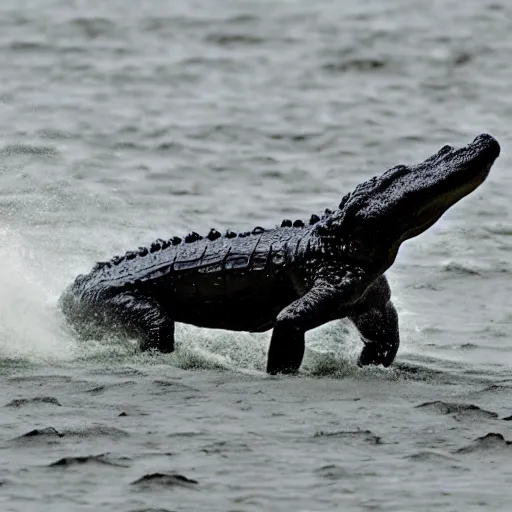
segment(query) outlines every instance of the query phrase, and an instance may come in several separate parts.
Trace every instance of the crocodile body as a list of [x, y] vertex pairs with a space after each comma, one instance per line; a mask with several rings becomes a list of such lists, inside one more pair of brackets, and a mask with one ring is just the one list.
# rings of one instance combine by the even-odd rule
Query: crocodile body
[[305, 332], [332, 320], [349, 317], [360, 331], [364, 345], [358, 364], [391, 365], [399, 346], [398, 318], [384, 272], [391, 266], [402, 242], [421, 233], [436, 221], [447, 209], [482, 183], [499, 153], [499, 145], [493, 137], [483, 134], [465, 148], [457, 150], [447, 146], [421, 164], [409, 167], [399, 166], [357, 187], [354, 192], [345, 196], [336, 211], [327, 210], [322, 217], [313, 215], [308, 223], [284, 220], [279, 228], [267, 229], [258, 227], [250, 232], [237, 234], [229, 231], [224, 235], [213, 229], [204, 238], [194, 232], [183, 239], [158, 240], [149, 246], [96, 265], [89, 274], [79, 276], [60, 298], [61, 308], [80, 335], [97, 335], [97, 329], [116, 333], [123, 332], [140, 340], [142, 349], [156, 349], [167, 353], [174, 349], [174, 322], [181, 322], [203, 327], [255, 332], [273, 329], [266, 370], [270, 373], [297, 372], [303, 358]]

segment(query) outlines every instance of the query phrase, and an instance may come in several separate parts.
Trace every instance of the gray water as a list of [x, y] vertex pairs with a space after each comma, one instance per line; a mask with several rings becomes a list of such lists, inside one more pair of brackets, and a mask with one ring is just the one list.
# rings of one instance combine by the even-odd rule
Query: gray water
[[[512, 315], [510, 310], [512, 227], [510, 220], [512, 120], [512, 6], [504, 0], [274, 1], [171, 1], [3, 0], [0, 5], [0, 506], [1, 511], [147, 511], [151, 510], [268, 511], [497, 511], [510, 509], [512, 472], [511, 417]], [[404, 244], [389, 277], [400, 314], [402, 346], [392, 369], [358, 369], [355, 364], [361, 345], [352, 326], [337, 322], [308, 333], [306, 358], [299, 377], [268, 377], [264, 372], [269, 333], [254, 335], [178, 326], [178, 351], [168, 356], [142, 356], [133, 343], [116, 340], [81, 343], [72, 336], [55, 305], [60, 292], [79, 273], [88, 271], [94, 262], [162, 238], [215, 228], [245, 230], [258, 225], [273, 226], [285, 218], [306, 218], [334, 205], [360, 182], [395, 165], [419, 162], [445, 144], [463, 145], [485, 130], [502, 143], [502, 153], [487, 182], [446, 214], [429, 232]]]

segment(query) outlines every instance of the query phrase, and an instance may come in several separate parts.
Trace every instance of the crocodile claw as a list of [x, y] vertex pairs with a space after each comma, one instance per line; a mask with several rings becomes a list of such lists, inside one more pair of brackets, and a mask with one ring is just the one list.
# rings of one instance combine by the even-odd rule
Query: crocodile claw
[[397, 353], [398, 347], [395, 348], [388, 346], [370, 342], [365, 342], [365, 344], [358, 359], [357, 364], [360, 367], [371, 365], [381, 365], [386, 368], [390, 366], [393, 362]]

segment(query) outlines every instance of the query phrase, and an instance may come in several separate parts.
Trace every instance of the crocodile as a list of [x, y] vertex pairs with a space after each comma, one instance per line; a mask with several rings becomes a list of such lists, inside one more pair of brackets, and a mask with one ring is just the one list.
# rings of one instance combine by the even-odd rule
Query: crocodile
[[299, 372], [305, 349], [305, 333], [335, 319], [349, 318], [358, 330], [364, 346], [356, 364], [391, 366], [400, 344], [399, 321], [385, 272], [395, 261], [401, 243], [422, 233], [435, 223], [448, 209], [483, 183], [500, 151], [500, 145], [493, 136], [483, 133], [458, 150], [447, 145], [421, 163], [409, 166], [399, 165], [359, 185], [342, 199], [338, 207], [321, 215], [312, 215], [309, 222], [284, 220], [280, 226], [267, 229], [258, 226], [251, 231], [237, 233], [229, 230], [223, 235], [214, 228], [205, 237], [193, 232], [183, 238], [159, 239], [152, 244], [96, 264], [88, 275], [79, 275], [59, 298], [60, 307], [77, 334], [86, 338], [97, 334], [97, 330], [117, 335], [122, 333], [138, 340], [141, 350], [155, 349], [165, 353], [173, 352], [175, 321], [202, 327], [238, 331], [261, 332], [272, 329], [266, 369], [270, 374]]

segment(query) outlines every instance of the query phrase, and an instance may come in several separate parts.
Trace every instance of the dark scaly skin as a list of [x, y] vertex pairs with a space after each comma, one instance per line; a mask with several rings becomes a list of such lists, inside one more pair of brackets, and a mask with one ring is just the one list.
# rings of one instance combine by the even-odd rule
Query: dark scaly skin
[[490, 135], [482, 134], [466, 147], [456, 150], [448, 146], [418, 165], [396, 167], [358, 186], [354, 192], [344, 197], [338, 209], [326, 212], [322, 218], [313, 215], [309, 223], [283, 221], [282, 226], [272, 229], [255, 228], [252, 232], [236, 234], [228, 231], [223, 237], [214, 229], [204, 238], [194, 232], [183, 239], [159, 240], [149, 246], [97, 265], [88, 275], [78, 277], [59, 299], [62, 310], [78, 332], [84, 335], [97, 334], [94, 329], [118, 333], [122, 331], [141, 340], [141, 348], [170, 352], [174, 349], [174, 323], [178, 321], [204, 327], [256, 332], [273, 329], [268, 356], [267, 371], [272, 374], [297, 372], [303, 359], [305, 332], [330, 321], [346, 317], [352, 320], [361, 334], [364, 344], [358, 363], [388, 366], [394, 361], [399, 345], [398, 317], [384, 272], [392, 265], [402, 242], [419, 234], [436, 222], [448, 208], [475, 189], [484, 181], [500, 151], [499, 143]]

